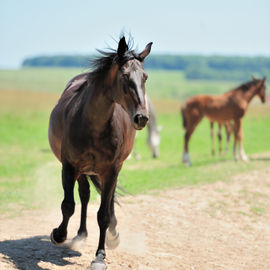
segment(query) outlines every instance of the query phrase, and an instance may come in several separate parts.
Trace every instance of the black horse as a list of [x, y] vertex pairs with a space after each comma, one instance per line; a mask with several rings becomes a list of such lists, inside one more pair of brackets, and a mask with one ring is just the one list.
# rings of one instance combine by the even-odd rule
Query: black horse
[[53, 244], [61, 243], [66, 240], [68, 222], [74, 211], [75, 205], [73, 192], [75, 181], [78, 180], [81, 203], [81, 222], [77, 237], [87, 237], [86, 221], [87, 207], [90, 195], [88, 176], [100, 192], [101, 196], [101, 202], [97, 217], [100, 233], [98, 246], [95, 259], [91, 264], [91, 269], [105, 269], [105, 250], [104, 243], [111, 247], [116, 247], [119, 242], [119, 235], [116, 229], [117, 222], [114, 211], [114, 197], [118, 174], [124, 161], [132, 150], [136, 131], [145, 127], [149, 118], [145, 94], [145, 83], [147, 79], [142, 63], [151, 50], [152, 43], [149, 43], [141, 53], [137, 53], [129, 48], [124, 36], [118, 42], [118, 49], [107, 52], [100, 51], [102, 56], [92, 61], [94, 68], [92, 72], [81, 74], [72, 79], [67, 85], [59, 101], [51, 113], [49, 127], [49, 141], [53, 152], [62, 164], [62, 181], [64, 192], [64, 199], [61, 206], [63, 219], [59, 227], [53, 230], [51, 237]]

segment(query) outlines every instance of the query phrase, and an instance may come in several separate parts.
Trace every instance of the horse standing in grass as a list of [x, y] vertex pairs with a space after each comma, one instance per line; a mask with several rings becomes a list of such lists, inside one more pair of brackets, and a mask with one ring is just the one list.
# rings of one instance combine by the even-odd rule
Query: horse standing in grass
[[119, 41], [117, 51], [101, 52], [102, 56], [93, 61], [94, 71], [79, 75], [71, 80], [67, 85], [59, 101], [51, 113], [49, 127], [49, 141], [53, 152], [62, 164], [62, 183], [64, 191], [64, 199], [61, 206], [63, 218], [59, 227], [53, 230], [51, 236], [52, 242], [56, 244], [64, 242], [67, 236], [67, 228], [69, 220], [74, 212], [75, 205], [73, 192], [75, 181], [78, 180], [79, 192], [81, 203], [81, 221], [77, 237], [82, 238], [87, 237], [86, 221], [87, 207], [90, 195], [88, 176], [101, 194], [101, 202], [97, 216], [100, 233], [98, 246], [95, 259], [91, 264], [91, 269], [105, 269], [105, 239], [108, 247], [115, 248], [119, 243], [119, 235], [116, 229], [117, 222], [114, 211], [114, 197], [118, 174], [124, 161], [132, 150], [136, 131], [144, 128], [148, 120], [148, 110], [146, 105], [145, 86], [147, 75], [143, 68], [142, 63], [151, 50], [152, 43], [149, 43], [141, 53], [137, 53], [129, 48], [124, 36]]
[[[220, 122], [218, 122], [218, 132], [217, 134], [219, 146], [219, 153], [221, 156], [222, 152], [222, 127], [224, 126], [226, 133], [226, 144], [224, 153], [225, 155], [228, 151], [230, 141], [231, 133], [233, 129], [233, 125], [231, 121], [225, 121], [224, 123]], [[214, 126], [214, 122], [211, 121], [210, 123], [211, 137], [212, 147], [211, 152], [213, 157], [215, 154], [215, 137]]]
[[147, 138], [147, 144], [152, 153], [152, 157], [155, 158], [159, 157], [160, 153], [160, 142], [161, 138], [160, 137], [160, 133], [162, 128], [161, 126], [157, 126], [157, 118], [154, 107], [150, 99], [148, 99], [149, 114], [150, 114], [149, 120], [147, 124], [148, 135]]
[[234, 89], [217, 96], [199, 95], [193, 97], [186, 101], [185, 105], [181, 109], [183, 121], [183, 125], [185, 129], [184, 144], [183, 163], [189, 166], [191, 165], [188, 149], [188, 144], [191, 136], [194, 130], [203, 117], [206, 116], [211, 122], [224, 122], [234, 120], [234, 142], [233, 151], [235, 160], [238, 160], [236, 148], [239, 143], [239, 149], [240, 159], [244, 161], [249, 161], [245, 153], [243, 146], [242, 118], [247, 110], [249, 102], [253, 99], [254, 96], [259, 96], [262, 102], [265, 103], [265, 78], [261, 79], [257, 79], [253, 78], [251, 81], [247, 82]]
[[[147, 97], [147, 101], [149, 113], [149, 119], [147, 123], [147, 144], [152, 154], [153, 159], [154, 158], [158, 158], [160, 154], [160, 140], [161, 142], [160, 133], [162, 129], [162, 127], [161, 126], [157, 126], [157, 118], [154, 107], [149, 97]], [[136, 138], [135, 141], [132, 153], [135, 159], [138, 160], [140, 159], [140, 154], [137, 152], [136, 147]]]

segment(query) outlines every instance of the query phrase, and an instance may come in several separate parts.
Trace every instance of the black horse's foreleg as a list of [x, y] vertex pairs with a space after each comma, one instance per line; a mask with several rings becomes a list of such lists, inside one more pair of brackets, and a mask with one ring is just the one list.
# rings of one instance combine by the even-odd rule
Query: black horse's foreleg
[[69, 164], [65, 163], [62, 168], [62, 183], [64, 191], [64, 199], [61, 205], [63, 219], [59, 227], [54, 229], [51, 235], [51, 238], [52, 242], [56, 244], [61, 243], [65, 241], [67, 236], [67, 228], [70, 217], [73, 215], [75, 207], [74, 195], [73, 190], [74, 190], [75, 178], [75, 171], [73, 167]]
[[113, 196], [111, 200], [110, 214], [111, 214], [110, 222], [108, 230], [109, 230], [111, 234], [115, 235], [116, 233], [117, 220], [115, 216], [114, 203], [114, 193]]
[[111, 207], [112, 200], [115, 192], [117, 177], [118, 173], [113, 172], [105, 177], [103, 180], [103, 184], [101, 194], [101, 202], [100, 207], [97, 214], [98, 223], [100, 230], [99, 242], [98, 247], [96, 254], [96, 258], [91, 264], [91, 270], [94, 269], [104, 269], [106, 268], [104, 258], [105, 260], [106, 255], [105, 250], [105, 243], [106, 231], [110, 225], [111, 219], [112, 214], [111, 213], [112, 208]]
[[106, 244], [107, 248], [112, 249], [114, 249], [119, 245], [120, 241], [119, 234], [116, 229], [117, 224], [117, 220], [115, 215], [114, 206], [114, 196], [113, 196], [111, 201], [111, 205], [110, 214], [111, 214], [109, 227], [106, 233]]
[[88, 233], [87, 232], [86, 222], [87, 212], [87, 206], [89, 201], [90, 195], [90, 186], [86, 175], [81, 175], [78, 179], [79, 190], [79, 194], [81, 202], [81, 221], [80, 226], [78, 232], [78, 236], [79, 238], [83, 238], [87, 237]]

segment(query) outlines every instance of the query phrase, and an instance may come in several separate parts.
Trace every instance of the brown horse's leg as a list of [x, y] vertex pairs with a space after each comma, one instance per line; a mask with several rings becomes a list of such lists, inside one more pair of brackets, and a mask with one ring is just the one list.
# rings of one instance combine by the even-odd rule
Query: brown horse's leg
[[89, 201], [90, 195], [90, 186], [86, 175], [81, 175], [78, 180], [78, 186], [79, 184], [78, 190], [79, 188], [79, 194], [81, 202], [81, 221], [77, 236], [80, 238], [85, 238], [88, 236], [86, 224], [87, 210], [87, 206]]
[[184, 152], [182, 162], [188, 166], [190, 166], [192, 165], [190, 161], [188, 150], [188, 144], [192, 134], [198, 124], [201, 120], [203, 116], [198, 116], [195, 118], [187, 119], [188, 121], [187, 120], [186, 130], [184, 138]]
[[239, 140], [240, 136], [239, 131], [240, 133], [240, 127], [241, 121], [242, 120], [238, 119], [236, 121], [235, 119], [234, 126], [234, 144], [233, 149], [234, 159], [237, 161], [239, 159], [237, 146], [239, 145]]
[[103, 182], [101, 193], [101, 202], [99, 210], [97, 215], [99, 228], [100, 228], [100, 232], [98, 248], [96, 254], [96, 260], [92, 261], [90, 269], [93, 270], [97, 270], [95, 269], [101, 270], [106, 269], [105, 261], [104, 260], [106, 256], [105, 249], [105, 243], [106, 231], [108, 228], [110, 224], [111, 220], [111, 205], [113, 197], [115, 192], [116, 184], [118, 173], [118, 171], [113, 170], [104, 177], [102, 177], [102, 184]]
[[226, 122], [225, 124], [226, 138], [227, 138], [226, 145], [224, 153], [225, 155], [228, 151], [230, 140], [231, 133], [233, 128], [232, 124], [230, 122]]
[[223, 154], [222, 153], [222, 124], [220, 123], [218, 123], [218, 134], [219, 148], [219, 155]]
[[64, 199], [61, 206], [63, 218], [62, 222], [59, 227], [54, 229], [51, 235], [51, 241], [56, 244], [64, 242], [66, 240], [67, 232], [67, 228], [70, 217], [73, 215], [75, 207], [74, 195], [73, 190], [74, 190], [75, 178], [75, 171], [73, 167], [69, 164], [65, 163], [62, 168], [62, 183], [64, 191]]
[[215, 143], [214, 134], [215, 136], [214, 131], [214, 122], [210, 122], [210, 128], [211, 142], [212, 149], [211, 150], [212, 156], [216, 155], [215, 154]]
[[189, 131], [191, 130], [186, 130], [184, 137], [184, 151], [182, 159], [182, 162], [187, 166], [191, 166], [192, 164], [191, 165], [188, 149], [188, 145], [190, 137], [192, 133], [192, 132]]

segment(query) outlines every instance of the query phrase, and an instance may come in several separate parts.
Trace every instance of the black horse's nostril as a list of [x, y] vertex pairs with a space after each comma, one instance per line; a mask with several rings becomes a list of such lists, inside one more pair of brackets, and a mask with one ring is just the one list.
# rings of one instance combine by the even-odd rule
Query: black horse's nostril
[[135, 114], [134, 121], [138, 126], [143, 127], [145, 126], [148, 120], [148, 117], [145, 116], [141, 114], [137, 114], [136, 116]]

